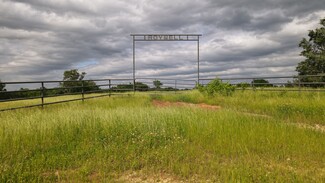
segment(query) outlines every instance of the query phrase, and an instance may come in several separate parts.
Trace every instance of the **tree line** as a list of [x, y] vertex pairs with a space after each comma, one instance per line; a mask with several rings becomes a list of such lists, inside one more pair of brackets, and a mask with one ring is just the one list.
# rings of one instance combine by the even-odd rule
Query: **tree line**
[[[109, 90], [116, 92], [124, 92], [134, 90], [133, 83], [125, 84], [119, 84], [108, 89], [101, 89], [94, 81], [88, 80], [84, 80], [85, 76], [86, 76], [86, 72], [80, 72], [76, 69], [71, 69], [73, 70], [68, 70], [63, 72], [63, 78], [62, 82], [60, 82], [58, 87], [50, 88], [49, 89], [41, 87], [37, 89], [31, 90], [27, 88], [21, 88], [17, 91], [11, 92], [6, 92], [6, 85], [0, 81], [0, 91], [5, 91], [0, 94], [0, 99], [28, 98], [33, 97], [37, 97], [41, 96], [41, 92], [46, 96], [51, 96], [69, 94], [76, 94], [84, 92], [103, 92]], [[137, 91], [162, 90], [168, 91], [175, 90], [174, 88], [170, 87], [164, 88], [160, 88], [163, 84], [160, 80], [153, 81], [154, 88], [150, 88], [148, 85], [141, 82], [135, 82], [135, 88]]]
[[[42, 88], [42, 87], [35, 89], [24, 88], [20, 88], [19, 90], [12, 92], [7, 92], [1, 93], [0, 98], [1, 99], [23, 98], [32, 97], [37, 97], [41, 96], [41, 92], [43, 92], [44, 96], [52, 96], [65, 94], [70, 93], [76, 93], [81, 92], [83, 89], [85, 92], [99, 89], [95, 82], [91, 81], [83, 81], [84, 78], [86, 74], [85, 72], [79, 73], [77, 69], [71, 69], [73, 70], [68, 70], [64, 72], [63, 77], [63, 81], [59, 83], [59, 86], [57, 87], [52, 88], [48, 89], [46, 87]], [[6, 85], [0, 81], [0, 91], [7, 91], [5, 87]]]

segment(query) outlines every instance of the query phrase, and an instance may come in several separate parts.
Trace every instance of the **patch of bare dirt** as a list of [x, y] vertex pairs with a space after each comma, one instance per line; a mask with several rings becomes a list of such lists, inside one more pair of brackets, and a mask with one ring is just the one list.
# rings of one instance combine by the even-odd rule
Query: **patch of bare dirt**
[[88, 177], [88, 179], [92, 182], [100, 182], [101, 178], [102, 178], [100, 173], [96, 172], [92, 172]]
[[151, 175], [145, 174], [141, 172], [128, 172], [121, 176], [118, 180], [120, 181], [134, 183], [154, 183], [158, 182], [163, 183], [176, 183], [185, 182], [180, 180], [170, 175], [161, 173], [162, 174]]
[[212, 110], [218, 110], [222, 108], [219, 106], [205, 104], [203, 103], [197, 104], [182, 102], [171, 102], [165, 101], [153, 100], [152, 102], [154, 106], [159, 107], [169, 107], [173, 106], [180, 107], [193, 107], [205, 109]]
[[273, 117], [268, 115], [262, 114], [252, 113], [248, 112], [239, 112], [245, 115], [257, 117], [271, 118]]
[[[46, 179], [52, 180], [55, 179], [59, 182], [63, 183], [68, 182], [75, 182], [74, 180], [80, 179], [80, 170], [78, 169], [69, 169], [67, 170], [58, 170], [50, 172], [46, 172], [42, 173], [42, 176]], [[97, 172], [92, 172], [87, 176], [87, 180], [90, 182], [101, 182], [102, 177], [103, 178], [101, 174]]]
[[325, 127], [324, 125], [316, 124], [312, 125], [303, 123], [291, 123], [289, 124], [294, 125], [300, 128], [312, 129], [313, 130], [325, 133]]
[[159, 173], [148, 173], [141, 170], [139, 171], [132, 171], [126, 172], [117, 179], [118, 182], [137, 183], [176, 183], [195, 182], [213, 182], [209, 180], [201, 180], [196, 176], [191, 177], [193, 178], [187, 179], [185, 180], [173, 175], [166, 173], [163, 172]]

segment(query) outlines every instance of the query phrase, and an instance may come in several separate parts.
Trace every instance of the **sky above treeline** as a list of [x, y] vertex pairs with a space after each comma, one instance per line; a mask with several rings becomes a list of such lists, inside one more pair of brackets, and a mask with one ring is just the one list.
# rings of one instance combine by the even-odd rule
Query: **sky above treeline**
[[[56, 0], [0, 0], [0, 81], [11, 81], [60, 80], [65, 70], [76, 69], [87, 74], [86, 79], [113, 78], [132, 78], [132, 33], [163, 34], [182, 34], [193, 33], [202, 34], [200, 41], [201, 78], [216, 77], [281, 76], [296, 75], [295, 68], [304, 58], [299, 55], [301, 50], [298, 46], [300, 40], [308, 35], [308, 30], [314, 29], [319, 26], [319, 20], [325, 17], [325, 3], [319, 0], [189, 0]], [[136, 77], [143, 77], [184, 78], [188, 79], [196, 78], [197, 66], [197, 46], [195, 42], [136, 42]]]

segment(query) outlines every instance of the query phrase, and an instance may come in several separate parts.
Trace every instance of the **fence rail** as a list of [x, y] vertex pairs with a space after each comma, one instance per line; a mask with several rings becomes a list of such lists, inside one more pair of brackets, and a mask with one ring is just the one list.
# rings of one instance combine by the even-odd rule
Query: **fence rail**
[[[320, 75], [309, 75], [287, 76], [276, 76], [254, 77], [244, 77], [232, 78], [220, 77], [219, 79], [224, 82], [227, 82], [238, 87], [235, 89], [241, 90], [245, 89], [250, 90], [276, 91], [295, 91], [318, 92], [325, 92], [325, 74]], [[204, 79], [200, 79], [200, 84], [205, 85], [211, 81], [216, 78], [206, 78]]]
[[[0, 91], [0, 112], [5, 111], [26, 108], [39, 107], [43, 107], [47, 105], [76, 101], [82, 101], [95, 98], [117, 95], [128, 95], [132, 92], [139, 91], [139, 92], [150, 91], [177, 91], [187, 89], [193, 89], [197, 83], [193, 80], [189, 81], [175, 80], [172, 83], [169, 78], [167, 83], [167, 79], [159, 79], [163, 85], [155, 87], [152, 82], [157, 79], [147, 78], [140, 78], [135, 80], [127, 78], [119, 79], [104, 79], [92, 80], [70, 81], [38, 81], [16, 82], [1, 82], [0, 84], [13, 89], [9, 90]], [[12, 105], [5, 105], [17, 101], [29, 101], [33, 100], [34, 104], [20, 106]], [[64, 96], [74, 96], [74, 98], [64, 99], [57, 101], [51, 101], [50, 98], [61, 97]], [[96, 94], [92, 95], [89, 94]]]
[[[189, 90], [194, 89], [197, 85], [197, 80], [183, 79], [159, 78], [136, 78], [135, 80], [128, 78], [120, 78], [116, 79], [101, 79], [93, 80], [71, 81], [39, 81], [17, 82], [1, 82], [0, 84], [13, 89], [6, 91], [0, 91], [0, 112], [24, 108], [39, 107], [43, 107], [49, 105], [75, 101], [83, 101], [89, 99], [108, 96], [119, 95], [128, 95], [132, 92], [165, 91], [171, 91], [176, 93], [181, 90]], [[220, 77], [220, 80], [235, 85], [237, 90], [250, 90], [257, 91], [261, 90], [266, 91], [282, 91], [325, 92], [325, 75], [305, 75], [303, 76], [281, 76], [259, 77], [226, 78]], [[37, 103], [23, 106], [9, 105], [11, 102], [18, 101], [25, 101], [27, 100], [32, 100]], [[63, 99], [59, 101], [47, 101], [47, 99], [66, 96], [71, 96], [71, 95], [77, 98]], [[216, 78], [204, 78], [199, 80], [200, 85], [205, 85]], [[162, 85], [153, 84], [158, 79]], [[17, 88], [24, 86], [26, 88]]]

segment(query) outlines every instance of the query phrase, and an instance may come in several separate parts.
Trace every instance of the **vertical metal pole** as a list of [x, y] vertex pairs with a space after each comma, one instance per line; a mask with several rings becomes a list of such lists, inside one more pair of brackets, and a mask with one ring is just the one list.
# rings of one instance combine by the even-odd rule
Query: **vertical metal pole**
[[155, 85], [155, 83], [156, 79], [155, 78], [153, 82], [155, 89], [154, 88], [155, 93], [157, 93], [157, 89], [158, 89]]
[[200, 63], [199, 65], [200, 59], [200, 54], [199, 49], [200, 51], [200, 45], [199, 47], [200, 39], [199, 41], [200, 36], [197, 36], [197, 58], [198, 64], [197, 62], [198, 66], [197, 70], [198, 69], [197, 71], [198, 73], [197, 74], [197, 80], [199, 85], [200, 81], [199, 83], [200, 80], [200, 66], [199, 68]]
[[177, 80], [175, 80], [175, 94], [177, 90]]
[[135, 36], [133, 36], [133, 90], [135, 93]]
[[255, 79], [253, 77], [252, 83], [253, 91], [255, 91], [256, 90], [254, 82], [255, 82]]
[[298, 77], [298, 81], [299, 93], [301, 92], [301, 80], [299, 75]]
[[44, 82], [41, 82], [41, 96], [42, 108], [44, 108]]
[[111, 95], [111, 79], [109, 79], [109, 98]]
[[84, 81], [82, 81], [82, 101], [84, 101]]

